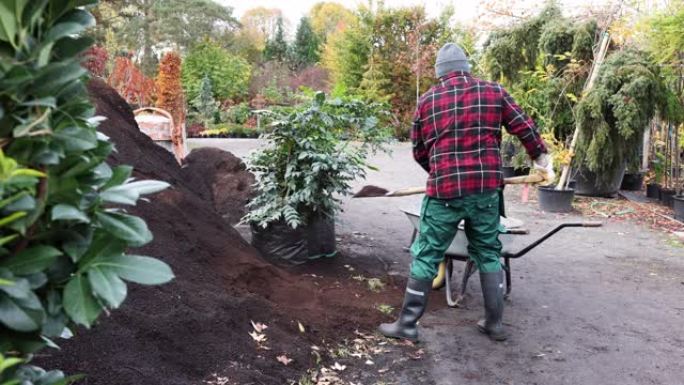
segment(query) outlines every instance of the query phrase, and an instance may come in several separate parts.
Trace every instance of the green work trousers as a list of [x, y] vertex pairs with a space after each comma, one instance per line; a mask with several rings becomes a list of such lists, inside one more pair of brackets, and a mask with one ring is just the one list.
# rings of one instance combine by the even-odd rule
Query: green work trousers
[[465, 232], [468, 242], [468, 254], [481, 272], [497, 272], [501, 270], [501, 264], [500, 259], [502, 246], [498, 238], [500, 231], [500, 192], [494, 192], [444, 200], [425, 196], [422, 204], [419, 233], [411, 247], [411, 253], [413, 257], [410, 272], [413, 278], [423, 280], [432, 280], [437, 274], [439, 264], [444, 260], [445, 253], [457, 233], [459, 224], [463, 219]]

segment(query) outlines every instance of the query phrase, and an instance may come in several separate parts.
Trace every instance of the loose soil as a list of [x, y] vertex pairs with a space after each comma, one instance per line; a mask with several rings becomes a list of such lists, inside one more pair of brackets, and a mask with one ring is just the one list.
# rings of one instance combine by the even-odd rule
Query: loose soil
[[376, 186], [371, 185], [367, 185], [363, 187], [363, 188], [353, 195], [354, 198], [377, 197], [383, 197], [390, 191], [386, 189]]
[[226, 220], [232, 224], [237, 224], [247, 211], [245, 206], [253, 195], [254, 176], [247, 170], [243, 161], [229, 152], [214, 148], [201, 148], [191, 152], [185, 159], [183, 170], [184, 179], [197, 190], [198, 195], [204, 200], [212, 202], [215, 210]]
[[[129, 164], [134, 166], [136, 178], [165, 180], [171, 184], [171, 188], [130, 211], [144, 218], [155, 235], [154, 242], [134, 252], [160, 258], [171, 266], [177, 276], [171, 283], [156, 287], [131, 286], [126, 304], [100, 321], [92, 331], [77, 329], [75, 338], [61, 342], [62, 351], [49, 351], [37, 360], [44, 367], [58, 367], [69, 373], [85, 373], [89, 376], [81, 383], [90, 385], [153, 384], [176, 385], [201, 384], [220, 377], [223, 384], [283, 384], [298, 379], [305, 370], [316, 365], [311, 350], [312, 344], [322, 346], [352, 335], [356, 329], [369, 330], [385, 316], [373, 308], [379, 303], [397, 303], [400, 291], [388, 289], [383, 293], [370, 292], [363, 281], [350, 280], [348, 271], [321, 266], [322, 274], [309, 269], [306, 274], [279, 269], [263, 260], [222, 216], [234, 221], [241, 216], [251, 178], [245, 174], [244, 167], [234, 156], [215, 150], [202, 150], [188, 156], [188, 166], [182, 169], [168, 152], [155, 144], [138, 129], [130, 109], [114, 90], [101, 81], [92, 81], [88, 88], [98, 113], [108, 118], [99, 128], [115, 143], [117, 150], [110, 159], [111, 164]], [[250, 321], [267, 324], [265, 343], [257, 344], [249, 334], [253, 329]], [[283, 354], [294, 361], [285, 366], [275, 359]], [[216, 199], [226, 194], [234, 195], [229, 201]], [[300, 331], [300, 322], [306, 331]]]

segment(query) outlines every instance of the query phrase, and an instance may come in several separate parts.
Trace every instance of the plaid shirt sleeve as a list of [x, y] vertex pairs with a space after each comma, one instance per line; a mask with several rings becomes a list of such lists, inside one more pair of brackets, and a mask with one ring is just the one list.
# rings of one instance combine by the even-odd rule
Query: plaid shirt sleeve
[[507, 93], [505, 89], [501, 88], [503, 100], [502, 107], [502, 122], [507, 131], [512, 135], [517, 136], [522, 143], [530, 157], [534, 159], [547, 152], [546, 147], [532, 119], [528, 117], [516, 103], [512, 97]]
[[413, 147], [413, 155], [415, 160], [425, 171], [430, 172], [429, 159], [429, 152], [425, 145], [423, 140], [420, 108], [420, 104], [416, 110], [414, 116], [413, 123], [411, 131], [411, 139]]

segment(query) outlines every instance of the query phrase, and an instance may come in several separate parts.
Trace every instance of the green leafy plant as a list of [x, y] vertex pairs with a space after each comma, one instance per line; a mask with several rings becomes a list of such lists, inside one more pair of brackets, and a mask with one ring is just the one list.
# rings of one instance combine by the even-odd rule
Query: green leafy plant
[[56, 371], [47, 371], [27, 365], [30, 354], [48, 345], [55, 346], [53, 339], [72, 334], [70, 329], [76, 325], [91, 327], [102, 312], [119, 307], [127, 295], [126, 281], [144, 284], [161, 284], [174, 278], [170, 268], [161, 261], [148, 257], [127, 254], [127, 248], [142, 246], [152, 240], [152, 234], [141, 218], [128, 214], [126, 208], [136, 204], [141, 196], [164, 190], [169, 184], [157, 181], [139, 181], [132, 178], [132, 167], [122, 165], [112, 168], [104, 161], [114, 148], [106, 136], [96, 131], [98, 120], [85, 90], [86, 70], [80, 66], [81, 55], [93, 42], [80, 34], [93, 23], [93, 17], [82, 7], [97, 2], [87, 1], [7, 0], [0, 3], [2, 27], [0, 31], [0, 185], [0, 355], [0, 384], [67, 384], [73, 380]]
[[230, 107], [221, 113], [221, 121], [225, 123], [232, 123], [241, 125], [246, 123], [252, 115], [251, 109], [248, 103], [243, 102]]
[[384, 146], [391, 134], [382, 125], [383, 117], [387, 114], [382, 105], [361, 102], [356, 100], [344, 101], [340, 99], [326, 100], [325, 95], [319, 91], [311, 101], [304, 106], [282, 115], [271, 126], [272, 132], [266, 136], [271, 146], [252, 155], [248, 162], [248, 167], [256, 176], [258, 193], [249, 205], [250, 211], [242, 220], [265, 228], [270, 223], [283, 220], [293, 228], [305, 223], [314, 212], [332, 217], [339, 207], [339, 196], [351, 192], [351, 182], [357, 178], [365, 176], [368, 155]]
[[207, 75], [211, 81], [214, 99], [222, 100], [236, 98], [246, 95], [251, 74], [251, 67], [246, 60], [232, 54], [217, 44], [209, 40], [205, 40], [190, 51], [182, 65], [182, 81], [188, 100], [193, 100], [199, 95], [203, 78]]
[[246, 127], [242, 125], [230, 123], [223, 123], [221, 124], [213, 125], [212, 128], [207, 129], [202, 132], [201, 136], [206, 137], [241, 138], [257, 138], [262, 132], [255, 128]]

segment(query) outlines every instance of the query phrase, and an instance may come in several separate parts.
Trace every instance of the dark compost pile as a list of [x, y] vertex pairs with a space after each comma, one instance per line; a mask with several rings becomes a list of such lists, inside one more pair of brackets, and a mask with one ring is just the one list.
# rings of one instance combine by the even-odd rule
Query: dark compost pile
[[[93, 330], [77, 329], [75, 339], [60, 342], [62, 351], [50, 351], [37, 361], [43, 366], [60, 368], [69, 373], [85, 373], [89, 376], [82, 383], [92, 385], [153, 384], [176, 385], [202, 384], [217, 374], [235, 383], [284, 384], [314, 365], [310, 345], [341, 338], [352, 333], [356, 328], [371, 329], [382, 315], [372, 308], [377, 304], [397, 301], [369, 291], [353, 280], [297, 274], [279, 269], [264, 261], [222, 216], [233, 222], [242, 214], [252, 181], [237, 158], [217, 150], [201, 150], [189, 156], [187, 167], [181, 168], [170, 154], [139, 131], [129, 107], [114, 90], [101, 81], [93, 81], [89, 86], [92, 101], [96, 104], [98, 114], [109, 118], [99, 128], [115, 143], [117, 150], [110, 160], [112, 164], [126, 163], [135, 167], [137, 178], [165, 180], [173, 186], [130, 211], [145, 219], [155, 236], [154, 242], [134, 252], [161, 258], [173, 268], [177, 278], [169, 284], [157, 287], [131, 286], [128, 299], [122, 307], [103, 319]], [[264, 333], [268, 338], [261, 349], [249, 334], [253, 329], [250, 320], [268, 325]], [[234, 201], [224, 200], [221, 207], [215, 207], [215, 194], [234, 194]], [[286, 366], [275, 359], [283, 353], [295, 360]], [[299, 330], [298, 321], [306, 327], [305, 334]], [[211, 173], [212, 180], [202, 178]]]

